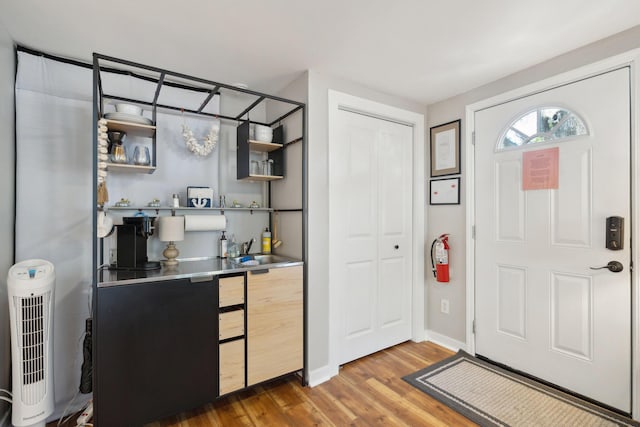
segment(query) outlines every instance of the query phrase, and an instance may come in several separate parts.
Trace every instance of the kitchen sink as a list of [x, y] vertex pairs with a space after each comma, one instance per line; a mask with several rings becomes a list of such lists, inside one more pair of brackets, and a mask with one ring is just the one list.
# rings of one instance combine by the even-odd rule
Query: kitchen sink
[[230, 261], [235, 264], [246, 266], [257, 265], [267, 265], [281, 263], [293, 262], [297, 261], [287, 257], [271, 254], [251, 254], [247, 255], [238, 257], [230, 258]]

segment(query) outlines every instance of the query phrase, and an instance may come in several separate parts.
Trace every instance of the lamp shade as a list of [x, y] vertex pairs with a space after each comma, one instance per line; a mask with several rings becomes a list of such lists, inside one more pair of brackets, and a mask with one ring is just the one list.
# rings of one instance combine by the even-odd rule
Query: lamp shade
[[167, 242], [174, 241], [172, 242], [180, 241], [184, 240], [184, 216], [161, 216], [159, 219], [159, 240], [162, 241]]

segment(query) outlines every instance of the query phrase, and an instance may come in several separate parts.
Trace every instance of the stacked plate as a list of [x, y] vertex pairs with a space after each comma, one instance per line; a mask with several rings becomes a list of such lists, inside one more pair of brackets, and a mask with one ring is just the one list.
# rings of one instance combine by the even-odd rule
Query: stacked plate
[[136, 124], [151, 125], [152, 121], [146, 117], [133, 115], [124, 113], [112, 112], [114, 113], [106, 113], [104, 116], [106, 119], [120, 121], [136, 123]]
[[152, 121], [147, 118], [142, 116], [142, 109], [134, 105], [128, 104], [116, 104], [116, 112], [106, 113], [104, 116], [106, 119], [120, 121], [128, 122], [145, 125], [151, 125]]
[[256, 141], [267, 142], [272, 142], [273, 136], [273, 129], [270, 127], [256, 124], [255, 126], [254, 135]]

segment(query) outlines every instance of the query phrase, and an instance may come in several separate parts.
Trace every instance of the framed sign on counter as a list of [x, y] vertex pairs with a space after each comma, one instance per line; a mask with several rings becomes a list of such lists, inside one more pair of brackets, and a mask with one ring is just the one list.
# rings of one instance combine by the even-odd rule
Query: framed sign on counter
[[436, 177], [459, 174], [461, 173], [460, 162], [460, 130], [461, 120], [459, 119], [451, 122], [436, 126], [430, 128], [430, 141], [431, 177]]

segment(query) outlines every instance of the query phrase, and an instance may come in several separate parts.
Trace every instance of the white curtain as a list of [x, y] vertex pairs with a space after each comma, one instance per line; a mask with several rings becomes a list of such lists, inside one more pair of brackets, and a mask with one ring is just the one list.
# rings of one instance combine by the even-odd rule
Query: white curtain
[[[92, 214], [92, 103], [92, 70], [20, 52], [17, 65], [16, 92], [16, 261], [39, 258], [51, 261], [56, 267], [56, 281], [54, 317], [54, 378], [56, 409], [50, 419], [57, 419], [78, 390], [82, 359], [81, 346], [85, 319], [90, 317], [89, 303], [91, 290]], [[88, 396], [78, 395], [69, 411], [77, 410], [88, 400]]]

